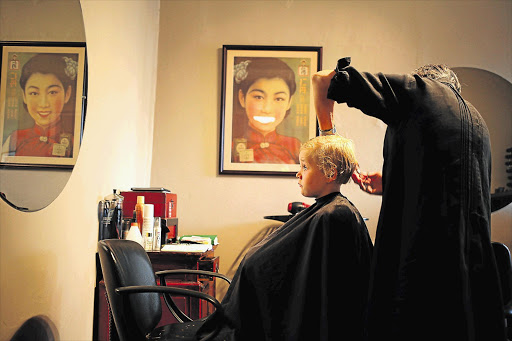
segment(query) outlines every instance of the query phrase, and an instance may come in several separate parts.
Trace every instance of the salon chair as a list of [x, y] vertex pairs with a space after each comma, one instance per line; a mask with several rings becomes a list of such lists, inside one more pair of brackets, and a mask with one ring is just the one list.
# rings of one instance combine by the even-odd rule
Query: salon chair
[[497, 242], [492, 242], [492, 245], [495, 257], [499, 275], [504, 306], [504, 313], [506, 321], [507, 329], [507, 338], [512, 341], [512, 264], [511, 255], [509, 250], [507, 246], [501, 243]]
[[[154, 273], [151, 262], [146, 252], [140, 244], [129, 240], [107, 239], [98, 242], [98, 251], [104, 279], [108, 300], [120, 341], [161, 340], [198, 340], [202, 341], [209, 340], [215, 336], [220, 329], [224, 314], [221, 304], [213, 297], [201, 292], [180, 288], [169, 287], [165, 286], [165, 276], [173, 274], [190, 274], [211, 276], [220, 278], [230, 283], [230, 279], [218, 273], [198, 270], [170, 270]], [[205, 300], [215, 306], [215, 311], [203, 319], [193, 320], [180, 310], [173, 301], [172, 296], [193, 297]], [[162, 313], [160, 294], [162, 294], [167, 307], [177, 320], [177, 323], [156, 327], [160, 321]], [[211, 327], [205, 335], [196, 336], [196, 332], [207, 321]], [[159, 276], [161, 285], [157, 285], [155, 275]]]

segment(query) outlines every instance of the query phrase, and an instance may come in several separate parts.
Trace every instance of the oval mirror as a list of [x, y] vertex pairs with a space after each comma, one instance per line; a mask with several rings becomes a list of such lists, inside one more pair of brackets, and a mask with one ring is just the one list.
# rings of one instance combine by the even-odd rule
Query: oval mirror
[[500, 76], [492, 72], [481, 69], [469, 67], [454, 67], [453, 70], [457, 75], [461, 84], [462, 92], [462, 96], [475, 106], [485, 121], [489, 130], [491, 141], [492, 164], [491, 185], [492, 210], [496, 211], [512, 202], [512, 187], [511, 172], [512, 168], [506, 163], [511, 161], [512, 135], [512, 83]]
[[0, 46], [1, 50], [0, 89], [0, 140], [1, 144], [0, 165], [0, 196], [12, 207], [27, 212], [40, 210], [57, 198], [69, 179], [78, 155], [83, 129], [87, 88], [87, 77], [85, 49], [85, 32], [81, 8], [79, 0], [15, 0], [0, 0]]

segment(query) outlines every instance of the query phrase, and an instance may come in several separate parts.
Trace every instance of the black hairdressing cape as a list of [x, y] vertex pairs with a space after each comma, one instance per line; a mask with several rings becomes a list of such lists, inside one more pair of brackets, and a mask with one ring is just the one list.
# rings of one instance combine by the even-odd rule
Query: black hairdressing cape
[[490, 240], [490, 179], [491, 155], [488, 129], [476, 109], [449, 85], [414, 75], [390, 75], [362, 73], [349, 66], [350, 59], [340, 59], [327, 96], [339, 103], [343, 102], [383, 121], [388, 125], [384, 143], [383, 192], [382, 204], [377, 231], [370, 289], [368, 336], [370, 340], [504, 340], [504, 322], [500, 290], [495, 262]]
[[[356, 208], [342, 195], [338, 192], [317, 199], [315, 204], [299, 213], [260, 243], [250, 249], [241, 263], [222, 302], [234, 330], [235, 340], [273, 340], [277, 341], [298, 340], [316, 341], [329, 340], [361, 340], [363, 315], [366, 304], [372, 249], [372, 245], [365, 223]], [[226, 330], [217, 340], [234, 339], [226, 337]]]

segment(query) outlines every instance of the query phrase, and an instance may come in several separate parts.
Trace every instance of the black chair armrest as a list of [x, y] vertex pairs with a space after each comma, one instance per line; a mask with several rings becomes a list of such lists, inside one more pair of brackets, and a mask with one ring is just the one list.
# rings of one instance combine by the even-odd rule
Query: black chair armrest
[[174, 295], [186, 296], [190, 296], [206, 300], [213, 304], [217, 310], [223, 310], [223, 309], [219, 301], [215, 298], [207, 294], [197, 291], [187, 289], [170, 287], [154, 286], [127, 286], [125, 287], [120, 287], [115, 289], [116, 293], [120, 294], [131, 293], [144, 293], [151, 292], [164, 293]]
[[[232, 280], [224, 275], [214, 272], [202, 270], [182, 269], [178, 269], [176, 270], [167, 270], [156, 272], [155, 275], [159, 276], [160, 280], [160, 285], [165, 287], [166, 285], [165, 276], [169, 275], [182, 274], [191, 274], [208, 276], [220, 278], [224, 280], [230, 284]], [[183, 312], [176, 304], [170, 295], [164, 294], [164, 300], [169, 310], [178, 321], [182, 323], [186, 321], [194, 321], [190, 317]]]
[[224, 280], [229, 284], [231, 284], [231, 279], [224, 275], [216, 272], [202, 270], [180, 269], [176, 270], [166, 270], [157, 272], [154, 274], [158, 276], [162, 279], [164, 277], [168, 275], [179, 274], [195, 274], [199, 275], [210, 276], [220, 278]]
[[[205, 300], [213, 304], [215, 308], [218, 313], [223, 315], [224, 313], [223, 307], [217, 299], [207, 294], [197, 291], [187, 289], [170, 287], [156, 286], [127, 286], [125, 287], [120, 287], [115, 289], [115, 292], [119, 294], [124, 294], [143, 293], [154, 292], [171, 295], [190, 296]], [[205, 319], [208, 319], [211, 315]]]
[[[213, 304], [216, 309], [215, 312], [200, 320], [207, 322], [206, 321], [212, 320], [217, 317], [224, 317], [224, 309], [218, 300], [207, 294], [197, 291], [187, 289], [161, 286], [128, 286], [124, 287], [119, 287], [114, 290], [118, 294], [126, 294], [143, 293], [154, 292], [161, 293], [165, 296], [169, 295], [191, 296], [208, 301]], [[201, 340], [209, 340], [217, 334], [221, 327], [221, 324], [217, 324], [214, 330], [199, 338]], [[174, 311], [168, 306], [175, 317], [177, 317]], [[179, 311], [183, 314], [180, 309], [176, 307]]]

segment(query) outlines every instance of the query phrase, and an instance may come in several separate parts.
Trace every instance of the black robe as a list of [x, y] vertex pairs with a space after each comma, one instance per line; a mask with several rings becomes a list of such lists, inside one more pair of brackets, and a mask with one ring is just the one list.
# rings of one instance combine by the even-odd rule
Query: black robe
[[377, 230], [369, 305], [368, 332], [369, 340], [505, 340], [504, 318], [498, 276], [490, 239], [490, 183], [491, 153], [488, 129], [476, 109], [449, 85], [414, 75], [390, 75], [363, 73], [349, 66], [350, 59], [340, 59], [327, 96], [339, 103], [343, 102], [383, 121], [387, 126], [384, 144], [383, 189], [382, 205]]
[[356, 208], [339, 191], [317, 199], [315, 204], [297, 214], [272, 234], [250, 249], [241, 263], [222, 302], [232, 326], [234, 338], [229, 338], [227, 327], [216, 340], [274, 340], [278, 341], [297, 340], [317, 341], [328, 340], [361, 340], [364, 310], [366, 305], [372, 250], [373, 246], [363, 219]]

